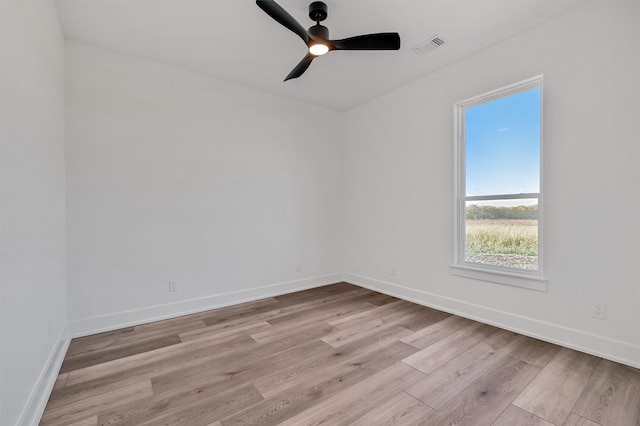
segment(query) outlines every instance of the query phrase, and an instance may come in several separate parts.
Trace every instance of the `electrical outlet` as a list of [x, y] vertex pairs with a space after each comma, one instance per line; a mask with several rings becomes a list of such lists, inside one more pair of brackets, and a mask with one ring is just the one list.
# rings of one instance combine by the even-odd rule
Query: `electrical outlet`
[[302, 265], [298, 263], [297, 265], [296, 263], [294, 270], [295, 268], [295, 272], [301, 272], [302, 270]]
[[170, 280], [169, 281], [169, 292], [176, 292], [177, 290], [177, 285], [176, 281]]
[[396, 271], [395, 267], [392, 267], [390, 271], [390, 276], [395, 277], [396, 275]]
[[592, 316], [597, 319], [606, 320], [607, 318], [607, 305], [602, 303], [595, 303], [593, 306], [593, 312]]

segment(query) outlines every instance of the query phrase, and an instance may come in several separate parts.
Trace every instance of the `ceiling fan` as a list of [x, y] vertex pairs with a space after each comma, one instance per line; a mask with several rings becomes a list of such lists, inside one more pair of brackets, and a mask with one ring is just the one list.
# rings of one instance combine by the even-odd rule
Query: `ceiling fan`
[[378, 33], [356, 36], [338, 40], [329, 40], [329, 29], [319, 23], [327, 18], [327, 5], [321, 1], [314, 1], [309, 6], [309, 17], [317, 23], [307, 30], [300, 24], [285, 10], [273, 0], [255, 0], [258, 6], [276, 21], [296, 34], [304, 41], [309, 51], [302, 60], [287, 76], [284, 81], [300, 77], [307, 69], [315, 58], [333, 50], [398, 50], [400, 46], [400, 38], [398, 33]]

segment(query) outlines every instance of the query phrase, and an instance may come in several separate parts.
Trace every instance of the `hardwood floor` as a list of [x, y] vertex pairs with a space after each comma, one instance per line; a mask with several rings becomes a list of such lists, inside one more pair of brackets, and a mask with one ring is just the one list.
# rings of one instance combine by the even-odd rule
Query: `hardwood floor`
[[342, 283], [72, 340], [40, 425], [199, 425], [218, 426], [241, 425], [471, 425], [640, 426], [640, 370], [448, 314], [351, 285]]

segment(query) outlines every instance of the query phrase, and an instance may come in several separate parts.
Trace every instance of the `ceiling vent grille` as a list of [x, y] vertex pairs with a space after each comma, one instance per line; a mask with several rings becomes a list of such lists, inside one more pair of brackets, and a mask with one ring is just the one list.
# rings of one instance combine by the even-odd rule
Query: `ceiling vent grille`
[[439, 35], [436, 34], [432, 37], [426, 41], [413, 48], [412, 51], [417, 55], [421, 56], [427, 53], [443, 46], [445, 43], [444, 39]]

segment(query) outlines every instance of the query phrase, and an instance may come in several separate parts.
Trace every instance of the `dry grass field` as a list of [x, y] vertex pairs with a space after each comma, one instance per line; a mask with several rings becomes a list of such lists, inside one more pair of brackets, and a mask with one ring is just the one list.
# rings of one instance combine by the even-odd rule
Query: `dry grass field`
[[486, 219], [484, 220], [466, 220], [466, 261], [527, 269], [537, 269], [538, 249], [538, 220]]

